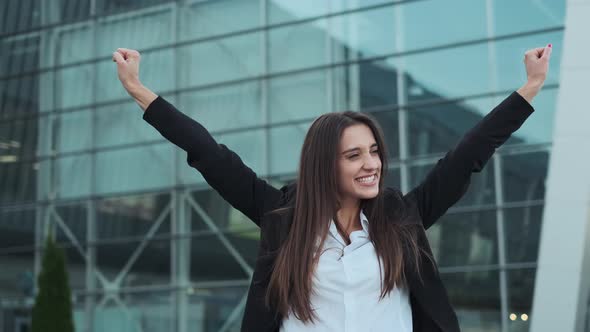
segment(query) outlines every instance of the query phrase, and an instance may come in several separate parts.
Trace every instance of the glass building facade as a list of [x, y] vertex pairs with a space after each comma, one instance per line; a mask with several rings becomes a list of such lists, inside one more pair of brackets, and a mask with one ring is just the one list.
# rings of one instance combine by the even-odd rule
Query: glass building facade
[[332, 0], [328, 1], [250, 0], [173, 1], [157, 0], [3, 0], [0, 5], [0, 331], [27, 331], [44, 238], [51, 229], [66, 252], [75, 310], [75, 323], [78, 331], [238, 331], [258, 245], [259, 229], [221, 199], [186, 162], [186, 154], [165, 140], [141, 118], [141, 111], [120, 85], [110, 54], [118, 47], [135, 48], [142, 52], [141, 74], [142, 82], [208, 128], [218, 140], [233, 149], [262, 177], [279, 186], [294, 179], [303, 137], [312, 119], [325, 112], [352, 110], [371, 114], [381, 122], [391, 158], [387, 183], [408, 192], [461, 137], [500, 101], [527, 80], [522, 62], [525, 50], [552, 42], [554, 49], [549, 77], [533, 104], [537, 111], [473, 179], [468, 193], [427, 233], [463, 331], [529, 331], [548, 169], [551, 152], [564, 27], [566, 1], [506, 0]]

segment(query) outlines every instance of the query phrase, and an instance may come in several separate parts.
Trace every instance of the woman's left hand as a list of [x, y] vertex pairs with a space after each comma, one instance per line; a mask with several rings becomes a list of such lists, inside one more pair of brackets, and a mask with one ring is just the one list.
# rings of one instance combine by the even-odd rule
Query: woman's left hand
[[527, 76], [527, 83], [518, 90], [517, 92], [522, 96], [530, 103], [542, 87], [547, 76], [549, 65], [550, 56], [552, 51], [552, 45], [550, 43], [545, 47], [531, 49], [525, 53], [524, 60]]

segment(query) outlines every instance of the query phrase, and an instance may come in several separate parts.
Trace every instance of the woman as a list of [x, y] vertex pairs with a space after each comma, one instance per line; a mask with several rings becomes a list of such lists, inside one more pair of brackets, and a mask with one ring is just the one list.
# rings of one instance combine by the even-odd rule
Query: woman
[[376, 122], [364, 114], [349, 112], [324, 114], [313, 122], [304, 140], [296, 183], [277, 190], [260, 179], [228, 147], [216, 143], [206, 129], [142, 85], [139, 79], [140, 54], [135, 50], [118, 49], [113, 55], [122, 85], [145, 112], [144, 119], [158, 130], [163, 136], [187, 152], [189, 165], [201, 172], [208, 183], [233, 206], [242, 212], [261, 228], [261, 242], [242, 324], [243, 331], [459, 331], [459, 325], [437, 271], [425, 232], [445, 211], [461, 198], [469, 184], [471, 173], [480, 171], [492, 155], [522, 124], [533, 111], [530, 103], [541, 88], [546, 77], [551, 50], [549, 46], [527, 51], [524, 59], [528, 81], [518, 91], [514, 92], [482, 119], [430, 172], [420, 185], [404, 195], [398, 189], [383, 188], [383, 179], [387, 168], [383, 136]]

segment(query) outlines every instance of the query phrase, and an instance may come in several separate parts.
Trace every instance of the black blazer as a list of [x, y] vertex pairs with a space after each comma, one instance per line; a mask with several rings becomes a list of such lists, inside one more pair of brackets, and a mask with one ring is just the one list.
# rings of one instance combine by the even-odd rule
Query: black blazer
[[[218, 144], [204, 127], [179, 111], [159, 96], [145, 111], [143, 118], [154, 127], [167, 139], [187, 152], [187, 163], [201, 172], [210, 186], [220, 193], [223, 198], [259, 226], [261, 230], [261, 239], [242, 324], [242, 331], [279, 331], [281, 318], [274, 309], [265, 306], [264, 299], [272, 267], [278, 250], [289, 232], [293, 215], [290, 209], [281, 214], [269, 212], [282, 207], [289, 207], [296, 189], [294, 185], [285, 186], [279, 190], [271, 186], [243, 163], [235, 153], [222, 144]], [[505, 142], [523, 123], [533, 111], [532, 105], [514, 91], [465, 135], [455, 148], [449, 151], [433, 168], [421, 183], [404, 196], [398, 189], [386, 188], [386, 206], [402, 206], [406, 212], [420, 221], [419, 244], [426, 252], [431, 253], [425, 231], [455, 203], [463, 196], [467, 189], [472, 172], [480, 172], [497, 148]], [[454, 332], [459, 331], [459, 324], [435, 265], [426, 263], [421, 265], [421, 280], [411, 270], [407, 276], [414, 327], [414, 331], [435, 331]]]

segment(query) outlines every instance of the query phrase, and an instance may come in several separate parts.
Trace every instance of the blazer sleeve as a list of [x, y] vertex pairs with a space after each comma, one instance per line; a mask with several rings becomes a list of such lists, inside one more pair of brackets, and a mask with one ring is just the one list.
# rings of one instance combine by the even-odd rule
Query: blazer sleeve
[[181, 112], [159, 95], [148, 107], [144, 112], [143, 119], [155, 128], [165, 138], [187, 152], [187, 163], [199, 171], [210, 186], [214, 189], [229, 203], [244, 214], [259, 226], [262, 216], [278, 202], [282, 195], [281, 191], [270, 185], [265, 181], [257, 177], [256, 173], [244, 164], [239, 156], [223, 144], [218, 144], [208, 131], [199, 123]]
[[478, 124], [465, 134], [458, 144], [441, 159], [437, 163], [420, 184], [405, 195], [404, 200], [416, 205], [425, 229], [428, 228], [465, 194], [470, 183], [470, 178], [472, 173], [480, 172], [496, 150], [515, 132], [534, 111], [533, 107], [517, 92], [513, 92], [481, 120]]

